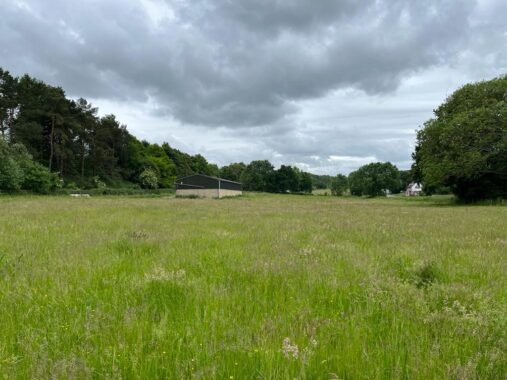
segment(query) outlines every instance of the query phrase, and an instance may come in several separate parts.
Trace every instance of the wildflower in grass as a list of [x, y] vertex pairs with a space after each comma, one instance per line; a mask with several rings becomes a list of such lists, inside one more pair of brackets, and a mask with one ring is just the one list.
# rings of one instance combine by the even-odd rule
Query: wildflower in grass
[[298, 359], [299, 355], [299, 349], [297, 345], [291, 343], [290, 338], [286, 337], [283, 341], [282, 346], [282, 352], [287, 359]]
[[171, 271], [169, 272], [164, 269], [160, 267], [156, 267], [149, 273], [145, 274], [145, 279], [147, 282], [154, 281], [178, 281], [183, 280], [186, 276], [186, 272], [183, 268], [176, 271]]

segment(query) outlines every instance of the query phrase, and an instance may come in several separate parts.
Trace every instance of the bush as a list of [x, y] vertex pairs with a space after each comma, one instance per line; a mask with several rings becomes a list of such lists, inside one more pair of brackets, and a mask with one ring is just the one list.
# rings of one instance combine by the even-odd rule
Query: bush
[[10, 157], [3, 156], [0, 151], [0, 190], [12, 191], [16, 191], [21, 189], [21, 185], [23, 177], [23, 173], [15, 161]]
[[142, 187], [146, 189], [157, 189], [158, 187], [158, 181], [159, 183], [158, 177], [156, 173], [153, 169], [147, 168], [149, 169], [146, 169], [141, 173], [139, 177], [140, 181]]
[[55, 186], [55, 182], [58, 180], [57, 176], [49, 172], [46, 168], [39, 164], [32, 161], [25, 167], [24, 178], [22, 188], [29, 191], [46, 194], [50, 192]]
[[93, 181], [95, 188], [100, 189], [105, 189], [107, 186], [105, 182], [101, 180], [98, 176], [94, 176], [96, 177], [93, 177]]
[[15, 144], [10, 146], [2, 139], [0, 139], [0, 190], [14, 191], [23, 190], [40, 193], [48, 193], [52, 188], [56, 186], [56, 176], [52, 174], [43, 166], [35, 162], [22, 144]]

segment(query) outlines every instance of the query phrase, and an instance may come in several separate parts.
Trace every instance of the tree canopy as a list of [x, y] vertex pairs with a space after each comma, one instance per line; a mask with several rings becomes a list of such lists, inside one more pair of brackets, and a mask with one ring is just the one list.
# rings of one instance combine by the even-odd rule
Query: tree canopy
[[388, 162], [385, 163], [378, 162], [365, 165], [355, 171], [350, 173], [348, 178], [351, 194], [361, 196], [361, 195], [374, 196], [384, 195], [388, 192], [398, 192], [400, 185], [400, 175], [398, 169], [392, 164]]
[[424, 124], [423, 128], [418, 131], [416, 148], [413, 156], [415, 161], [412, 171], [414, 176], [423, 183], [426, 192], [431, 192], [442, 186], [448, 186], [455, 195], [464, 200], [477, 200], [507, 196], [507, 75], [493, 80], [466, 85], [452, 94], [447, 100], [434, 111], [435, 117]]
[[277, 171], [268, 160], [260, 160], [258, 161], [253, 161], [245, 167], [240, 178], [245, 190], [270, 192], [279, 193], [311, 193], [312, 189], [312, 178], [310, 174], [302, 171], [296, 167], [286, 165], [282, 165]]
[[335, 196], [341, 196], [347, 191], [349, 187], [348, 180], [346, 176], [342, 174], [339, 174], [333, 178], [331, 182], [331, 194]]

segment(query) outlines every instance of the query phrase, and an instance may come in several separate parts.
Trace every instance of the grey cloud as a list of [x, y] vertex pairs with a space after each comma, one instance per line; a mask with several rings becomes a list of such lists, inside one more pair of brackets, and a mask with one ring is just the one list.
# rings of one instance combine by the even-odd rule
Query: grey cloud
[[[154, 138], [186, 143], [222, 165], [232, 161], [266, 158], [276, 163], [297, 163], [321, 172], [349, 171], [366, 159], [389, 160], [408, 168], [414, 136], [414, 129], [431, 115], [431, 109], [444, 99], [441, 94], [468, 80], [483, 79], [507, 71], [507, 2], [500, 0], [439, 0], [417, 1], [395, 0], [336, 1], [320, 0], [86, 0], [13, 0], [0, 3], [0, 65], [15, 74], [27, 73], [64, 88], [70, 95], [88, 97], [97, 102], [136, 105], [140, 113], [150, 113]], [[128, 127], [143, 137], [143, 124], [137, 125], [134, 117]], [[445, 77], [450, 71], [456, 76], [451, 82]], [[407, 87], [414, 77], [419, 82]]]
[[[385, 1], [270, 1], [265, 0], [165, 1], [175, 14], [174, 18], [160, 21], [156, 27], [141, 2], [112, 0], [84, 2], [19, 0], [2, 6], [0, 16], [7, 21], [3, 27], [0, 42], [4, 47], [2, 64], [13, 71], [29, 71], [62, 86], [74, 95], [137, 100], [152, 96], [157, 100], [160, 114], [170, 114], [186, 123], [236, 127], [268, 124], [298, 111], [291, 101], [319, 97], [336, 88], [352, 86], [373, 94], [393, 91], [405, 75], [453, 58], [470, 36], [469, 19], [476, 3], [470, 0], [460, 2], [433, 0], [425, 2]], [[20, 65], [17, 56], [25, 57]]]

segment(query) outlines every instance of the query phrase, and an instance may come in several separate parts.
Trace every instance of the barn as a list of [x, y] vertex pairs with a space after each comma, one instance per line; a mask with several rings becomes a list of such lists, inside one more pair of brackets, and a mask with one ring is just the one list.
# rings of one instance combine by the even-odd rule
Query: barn
[[175, 183], [176, 193], [177, 196], [193, 196], [213, 198], [219, 198], [231, 196], [237, 196], [242, 194], [242, 187], [241, 183], [220, 178], [199, 174], [178, 178]]

